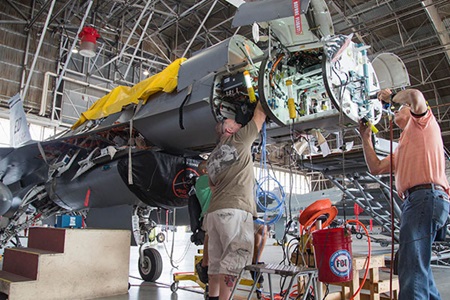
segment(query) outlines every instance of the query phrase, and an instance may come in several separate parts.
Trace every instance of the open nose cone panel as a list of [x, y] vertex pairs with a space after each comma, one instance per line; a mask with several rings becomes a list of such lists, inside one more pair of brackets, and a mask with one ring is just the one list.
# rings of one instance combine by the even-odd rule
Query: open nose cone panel
[[240, 6], [233, 21], [233, 26], [251, 25], [256, 21], [269, 35], [270, 54], [261, 63], [258, 76], [258, 95], [268, 116], [279, 126], [293, 125], [296, 130], [306, 131], [317, 128], [328, 131], [336, 131], [343, 127], [354, 126], [363, 118], [369, 119], [374, 126], [380, 121], [382, 114], [382, 106], [376, 98], [376, 93], [382, 88], [393, 88], [408, 85], [406, 69], [400, 59], [392, 55], [384, 55], [377, 57], [375, 66], [370, 62], [368, 56], [369, 46], [352, 42], [352, 36], [335, 35], [329, 9], [324, 0], [301, 1], [298, 15], [294, 16], [294, 10], [291, 6], [291, 1], [267, 0], [262, 4], [258, 2], [249, 2]]
[[[293, 53], [282, 52], [278, 55], [263, 61], [260, 72], [259, 86], [266, 109], [270, 110], [269, 116], [280, 126], [285, 126], [293, 123], [299, 129], [306, 129], [314, 122], [321, 119], [331, 119], [330, 124], [319, 123], [326, 128], [332, 130], [342, 126], [354, 125], [365, 116], [374, 124], [378, 123], [381, 117], [381, 106], [376, 99], [376, 94], [379, 90], [377, 75], [367, 57], [366, 47], [349, 41], [344, 36], [325, 43], [325, 47]], [[289, 98], [293, 98], [295, 112], [288, 107]], [[330, 46], [335, 46], [335, 49], [330, 51]]]
[[372, 64], [378, 77], [380, 80], [379, 84], [381, 89], [390, 88], [402, 88], [410, 85], [408, 73], [406, 68], [402, 60], [396, 55], [392, 53], [381, 53], [374, 58]]

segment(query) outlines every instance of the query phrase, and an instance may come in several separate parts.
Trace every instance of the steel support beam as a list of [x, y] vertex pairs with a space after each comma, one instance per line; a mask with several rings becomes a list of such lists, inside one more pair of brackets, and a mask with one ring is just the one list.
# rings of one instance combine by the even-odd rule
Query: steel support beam
[[147, 1], [146, 5], [145, 6], [140, 15], [138, 20], [136, 20], [135, 25], [132, 30], [129, 34], [127, 39], [122, 48], [119, 54], [106, 63], [101, 66], [96, 70], [99, 71], [110, 64], [117, 60], [120, 60], [122, 57], [127, 48], [129, 43], [135, 32], [140, 22], [147, 11], [149, 6], [151, 3], [151, 1]]
[[31, 80], [36, 63], [39, 56], [40, 50], [43, 43], [48, 26], [51, 16], [56, 0], [52, 0], [44, 26], [42, 30], [40, 39], [35, 53], [34, 57], [28, 76], [27, 81], [24, 87], [21, 91], [21, 99], [25, 99]]
[[[30, 21], [25, 27], [25, 31], [30, 30], [31, 28], [39, 17], [42, 15], [48, 5], [52, 2], [51, 7], [49, 10], [49, 15], [51, 15], [50, 11], [51, 12], [52, 12], [55, 2], [54, 0], [48, 0], [48, 1], [44, 3], [38, 12]], [[49, 20], [50, 20], [48, 16], [47, 18], [45, 29], [46, 28], [48, 27]]]
[[448, 31], [445, 25], [440, 17], [435, 5], [432, 0], [426, 0], [421, 2], [424, 7], [426, 12], [432, 23], [434, 27], [441, 44], [447, 49], [446, 54], [447, 61], [450, 65], [450, 39]]
[[133, 55], [129, 63], [125, 73], [124, 75], [124, 79], [126, 79], [127, 76], [130, 69], [132, 65], [137, 52], [141, 46], [142, 41], [148, 27], [152, 18], [153, 14], [153, 12], [151, 12], [148, 18], [139, 38], [138, 43], [135, 45]]
[[27, 16], [23, 13], [21, 9], [20, 9], [10, 0], [6, 0], [7, 3], [11, 5], [10, 6], [14, 8], [15, 11], [21, 15], [24, 20], [27, 20], [28, 18], [28, 16]]
[[190, 42], [184, 52], [182, 56], [183, 57], [185, 57], [187, 53], [192, 45], [193, 42], [196, 38], [201, 29], [204, 25], [205, 23], [215, 6], [218, 1], [219, 0], [215, 0], [211, 7], [210, 8], [208, 12], [204, 18], [202, 22], [199, 26], [196, 32], [190, 41]]

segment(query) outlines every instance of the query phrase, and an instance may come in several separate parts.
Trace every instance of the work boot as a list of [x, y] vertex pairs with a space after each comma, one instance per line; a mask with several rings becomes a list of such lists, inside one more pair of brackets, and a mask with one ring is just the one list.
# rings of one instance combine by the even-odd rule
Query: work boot
[[[255, 281], [255, 280], [257, 277], [259, 273], [259, 272], [254, 271], [250, 271], [251, 275], [253, 281]], [[264, 278], [262, 274], [259, 278], [258, 283], [261, 284], [264, 282]]]
[[208, 282], [208, 266], [204, 267], [202, 265], [202, 260], [200, 260], [195, 266], [196, 271], [199, 279], [202, 283], [207, 284]]
[[[251, 277], [254, 282], [257, 277], [259, 273], [259, 272], [254, 271], [250, 271]], [[264, 278], [262, 274], [261, 273], [260, 279], [259, 277], [258, 283], [261, 284], [264, 282]], [[256, 264], [264, 264], [264, 262], [259, 262]]]

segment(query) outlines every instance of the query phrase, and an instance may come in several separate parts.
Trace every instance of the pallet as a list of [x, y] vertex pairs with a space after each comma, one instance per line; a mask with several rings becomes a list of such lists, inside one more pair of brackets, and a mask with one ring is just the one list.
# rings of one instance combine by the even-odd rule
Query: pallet
[[[380, 268], [385, 267], [385, 259], [384, 255], [375, 255], [371, 257], [368, 275], [366, 280], [360, 293], [354, 297], [355, 300], [364, 299], [376, 300], [385, 299], [389, 299], [390, 283], [390, 275], [382, 272], [380, 275]], [[330, 286], [340, 286], [342, 291], [329, 294], [326, 298], [328, 300], [332, 300], [349, 299], [358, 289], [361, 283], [365, 271], [364, 267], [366, 263], [366, 256], [355, 256], [352, 261], [353, 265], [353, 280], [348, 282], [334, 283], [330, 284]], [[398, 299], [399, 282], [397, 276], [393, 276], [392, 286], [392, 290], [393, 299]]]

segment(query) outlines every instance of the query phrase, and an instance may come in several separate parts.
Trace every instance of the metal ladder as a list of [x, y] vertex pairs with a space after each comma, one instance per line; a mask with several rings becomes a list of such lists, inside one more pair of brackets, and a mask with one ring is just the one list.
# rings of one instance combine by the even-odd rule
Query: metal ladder
[[[255, 272], [257, 275], [251, 288], [249, 295], [247, 299], [250, 300], [252, 295], [255, 290], [260, 277], [263, 273], [267, 274], [269, 283], [270, 299], [274, 299], [273, 291], [272, 286], [271, 275], [274, 274], [279, 275], [283, 277], [291, 277], [287, 291], [284, 295], [282, 299], [288, 299], [292, 289], [295, 279], [299, 276], [307, 276], [308, 279], [305, 286], [305, 291], [309, 291], [310, 286], [315, 290], [314, 296], [314, 300], [320, 300], [316, 297], [318, 289], [318, 273], [317, 269], [301, 266], [284, 265], [274, 264], [255, 264], [253, 265], [249, 265], [243, 268], [240, 273], [238, 277], [236, 282], [240, 282], [241, 277], [245, 271]], [[233, 299], [233, 297], [237, 288], [238, 284], [235, 285], [229, 299]], [[306, 292], [301, 299], [306, 300], [310, 293]]]

